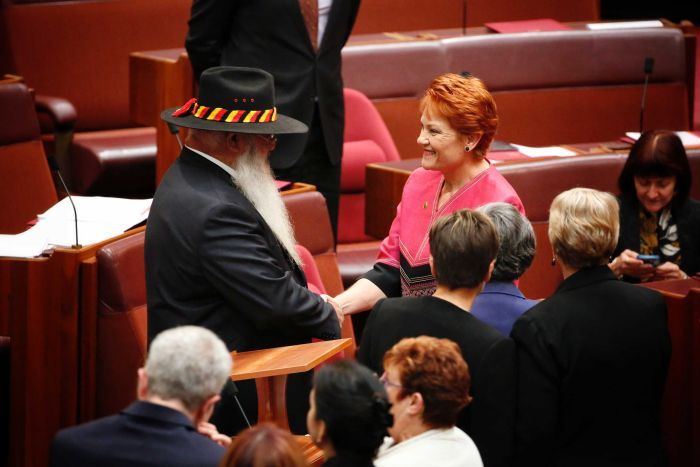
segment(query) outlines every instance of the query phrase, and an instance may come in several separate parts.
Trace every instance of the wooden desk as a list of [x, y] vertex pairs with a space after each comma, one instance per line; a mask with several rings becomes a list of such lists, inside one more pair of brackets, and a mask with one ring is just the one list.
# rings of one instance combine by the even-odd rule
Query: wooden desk
[[[58, 249], [49, 257], [30, 259], [0, 258], [0, 334], [11, 337], [10, 376], [10, 395], [11, 401], [9, 421], [10, 448], [9, 466], [47, 466], [51, 440], [58, 429], [75, 424], [81, 420], [81, 397], [85, 396], [86, 369], [80, 360], [89, 357], [87, 343], [94, 338], [84, 326], [95, 318], [82, 315], [81, 298], [84, 285], [81, 270], [81, 263], [94, 255], [98, 248], [116, 239], [111, 239], [101, 243], [77, 249]], [[117, 238], [136, 233], [137, 229]]]
[[289, 430], [285, 396], [287, 375], [309, 371], [339, 352], [351, 345], [351, 339], [340, 339], [336, 340], [316, 342], [291, 346], [236, 353], [232, 353], [233, 367], [231, 378], [235, 381], [255, 379], [258, 396], [258, 422], [272, 422], [284, 429]]

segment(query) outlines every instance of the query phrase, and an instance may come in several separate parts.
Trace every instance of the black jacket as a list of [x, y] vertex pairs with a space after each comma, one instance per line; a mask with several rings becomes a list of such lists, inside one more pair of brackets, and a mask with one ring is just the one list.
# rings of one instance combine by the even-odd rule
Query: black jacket
[[580, 270], [563, 281], [551, 297], [534, 306], [515, 322], [511, 335], [516, 343], [519, 370], [518, 385], [518, 416], [516, 424], [516, 451], [517, 465], [538, 467], [585, 466], [663, 466], [663, 454], [660, 429], [660, 405], [667, 373], [671, 349], [665, 301], [658, 292], [618, 280], [606, 265]]
[[183, 414], [173, 409], [148, 402], [135, 402], [118, 414], [59, 431], [54, 440], [51, 451], [50, 467], [78, 467], [82, 466], [119, 467], [154, 467], [159, 466], [188, 467], [216, 467], [225, 453], [225, 449], [196, 431], [191, 421]]
[[[194, 0], [185, 45], [197, 78], [205, 68], [221, 65], [241, 66], [259, 68], [269, 72], [274, 76], [278, 111], [310, 125], [317, 102], [328, 154], [331, 162], [336, 166], [341, 160], [344, 123], [343, 83], [341, 73], [341, 50], [349, 37], [361, 0], [334, 0], [318, 53], [314, 52], [300, 9], [299, 0]], [[288, 168], [296, 162], [306, 144], [306, 134], [281, 136], [271, 159], [271, 166], [276, 169]]]
[[[700, 272], [700, 202], [689, 198], [682, 206], [672, 208], [672, 214], [677, 224], [681, 253], [681, 260], [680, 269], [687, 274], [691, 275]], [[626, 248], [639, 253], [640, 245], [639, 204], [636, 199], [625, 197], [618, 198], [620, 209], [620, 231], [618, 243], [614, 254], [615, 258]]]

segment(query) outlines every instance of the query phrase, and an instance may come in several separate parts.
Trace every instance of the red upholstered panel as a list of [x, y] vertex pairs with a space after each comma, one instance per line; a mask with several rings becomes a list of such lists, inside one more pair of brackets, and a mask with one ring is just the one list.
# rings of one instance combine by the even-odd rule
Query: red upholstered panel
[[147, 344], [147, 318], [144, 257], [144, 242], [145, 234], [141, 232], [107, 245], [97, 252], [98, 270], [98, 309], [96, 391], [96, 416], [99, 417], [115, 413], [134, 400], [137, 379], [136, 370], [144, 364]]
[[2, 44], [9, 49], [14, 68], [4, 72], [13, 72], [24, 77], [27, 84], [41, 94], [67, 98], [76, 106], [78, 114], [77, 130], [90, 130], [130, 126], [129, 116], [128, 57], [130, 52], [181, 47], [186, 33], [191, 0], [102, 0], [47, 3], [36, 3], [21, 5], [4, 4], [1, 12], [7, 32], [8, 44]]
[[37, 139], [39, 138], [39, 126], [34, 106], [34, 101], [27, 88], [24, 84], [17, 83], [0, 85], [0, 107], [2, 110], [0, 113], [0, 145], [4, 145], [12, 143]]
[[364, 193], [365, 189], [365, 168], [368, 163], [386, 162], [385, 154], [376, 142], [369, 140], [364, 140], [360, 141], [348, 141], [344, 143], [343, 150], [341, 184], [341, 194], [344, 196], [349, 193]]
[[308, 249], [314, 257], [327, 252], [334, 252], [334, 241], [326, 206], [325, 198], [318, 192], [307, 192], [282, 196], [290, 216], [294, 229], [295, 236], [298, 243]]
[[[532, 146], [601, 141], [611, 141], [623, 136], [626, 131], [638, 131], [639, 121], [639, 111], [642, 89], [641, 85], [629, 86], [605, 86], [493, 92], [498, 107], [499, 119], [498, 139]], [[688, 110], [686, 89], [683, 83], [649, 85], [645, 118], [645, 129], [659, 129], [682, 130], [688, 129]]]
[[373, 102], [388, 128], [396, 145], [399, 154], [401, 159], [412, 159], [420, 156], [422, 151], [417, 142], [420, 129], [420, 122], [419, 99], [415, 98], [405, 98], [401, 99], [381, 99]]
[[360, 193], [355, 193], [343, 194], [340, 198], [338, 226], [338, 244], [344, 244], [358, 242], [364, 242], [377, 239], [368, 236], [364, 233], [365, 221], [365, 192]]
[[398, 152], [390, 134], [380, 114], [377, 110], [372, 102], [362, 93], [353, 89], [345, 88], [344, 91], [345, 113], [345, 122], [344, 141], [348, 142], [368, 140], [374, 141], [381, 149], [384, 154], [382, 160], [390, 161], [399, 159]]
[[303, 265], [303, 269], [307, 279], [309, 289], [315, 293], [320, 294], [325, 294], [326, 290], [320, 275], [318, 268], [312, 255], [304, 246], [297, 244], [296, 249], [301, 258]]
[[0, 234], [15, 234], [23, 231], [28, 228], [27, 222], [32, 221], [39, 214], [43, 212], [57, 202], [57, 197], [53, 181], [47, 163], [40, 140], [26, 142], [0, 146], [0, 171], [3, 180], [0, 184]]

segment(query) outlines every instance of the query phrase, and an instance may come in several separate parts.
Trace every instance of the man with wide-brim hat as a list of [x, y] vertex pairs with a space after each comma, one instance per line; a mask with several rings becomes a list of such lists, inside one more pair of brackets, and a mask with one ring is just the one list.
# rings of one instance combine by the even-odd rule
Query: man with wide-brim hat
[[[165, 121], [188, 129], [182, 152], [164, 176], [155, 194], [147, 225], [145, 248], [149, 341], [162, 330], [180, 325], [194, 324], [208, 328], [218, 334], [231, 350], [243, 351], [309, 342], [311, 338], [332, 339], [340, 336], [338, 311], [333, 302], [309, 291], [300, 264], [290, 223], [267, 160], [277, 134], [306, 132], [307, 126], [300, 122], [276, 112], [273, 76], [260, 69], [234, 67], [216, 67], [205, 70], [200, 79], [199, 97], [178, 108], [167, 109], [160, 115]], [[305, 416], [310, 385], [309, 374], [289, 377], [287, 396], [290, 427], [296, 432], [305, 432]], [[222, 433], [233, 434], [246, 426], [233, 399], [233, 387], [226, 386], [212, 420]], [[250, 422], [256, 420], [257, 402], [254, 382], [239, 382], [240, 398]]]

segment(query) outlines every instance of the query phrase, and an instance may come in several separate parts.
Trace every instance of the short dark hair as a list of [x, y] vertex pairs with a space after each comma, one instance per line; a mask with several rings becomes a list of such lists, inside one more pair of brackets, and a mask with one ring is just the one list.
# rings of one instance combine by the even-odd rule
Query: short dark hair
[[686, 152], [681, 140], [674, 132], [663, 130], [652, 130], [642, 134], [632, 147], [618, 180], [618, 185], [621, 193], [625, 198], [636, 199], [636, 192], [634, 182], [634, 176], [648, 177], [652, 176], [659, 177], [673, 176], [676, 180], [676, 191], [672, 203], [677, 206], [682, 205], [688, 199], [692, 182], [692, 176]]
[[388, 428], [393, 425], [393, 419], [389, 411], [390, 406], [385, 388], [376, 375], [369, 369], [353, 360], [345, 359], [323, 367], [314, 376], [314, 399], [317, 419], [325, 423], [328, 436], [335, 451], [356, 458], [373, 459], [388, 432]]
[[513, 281], [519, 278], [528, 268], [531, 264], [536, 252], [536, 241], [533, 228], [528, 219], [524, 216], [511, 204], [502, 202], [494, 202], [481, 207], [478, 211], [487, 215], [494, 224], [499, 235], [499, 249], [491, 279], [493, 281]]
[[401, 388], [399, 400], [413, 393], [420, 393], [424, 402], [423, 422], [432, 428], [448, 428], [454, 426], [461, 410], [472, 401], [469, 393], [471, 382], [469, 368], [457, 344], [451, 340], [425, 336], [412, 338], [404, 338], [385, 353], [383, 361], [384, 368], [394, 367], [399, 373]]
[[498, 236], [495, 227], [489, 218], [482, 213], [465, 209], [438, 219], [431, 228], [429, 236], [430, 246], [437, 283], [448, 287], [453, 290], [460, 288], [474, 288], [481, 284], [487, 273], [491, 262], [495, 259], [498, 252], [499, 244]]

